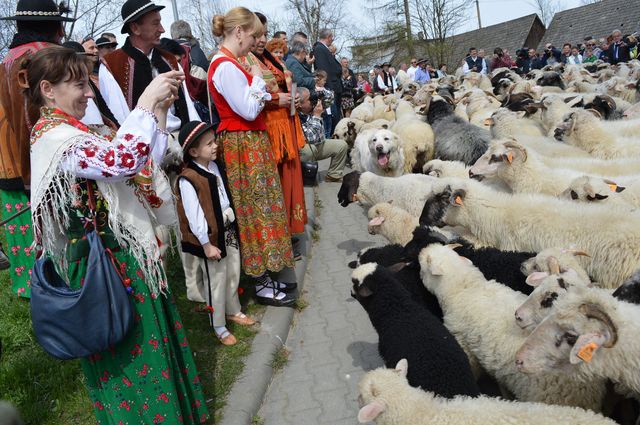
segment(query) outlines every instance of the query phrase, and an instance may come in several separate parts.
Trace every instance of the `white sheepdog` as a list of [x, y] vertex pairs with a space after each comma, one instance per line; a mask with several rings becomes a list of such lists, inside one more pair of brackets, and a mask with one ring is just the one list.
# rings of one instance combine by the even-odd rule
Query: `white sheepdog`
[[404, 153], [398, 135], [391, 131], [386, 129], [370, 129], [361, 132], [356, 138], [353, 149], [351, 153], [352, 161], [355, 170], [362, 172], [369, 171], [378, 175], [392, 177], [403, 175], [404, 159]]

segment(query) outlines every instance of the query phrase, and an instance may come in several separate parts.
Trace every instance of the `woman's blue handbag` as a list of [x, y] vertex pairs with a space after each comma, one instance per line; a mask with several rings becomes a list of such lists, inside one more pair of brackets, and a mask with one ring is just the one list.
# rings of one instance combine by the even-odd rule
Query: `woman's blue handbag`
[[104, 248], [98, 235], [94, 230], [86, 234], [90, 249], [83, 287], [76, 290], [71, 288], [57, 272], [51, 259], [47, 258], [38, 259], [33, 268], [31, 283], [31, 313], [34, 332], [39, 343], [47, 353], [59, 359], [70, 359], [88, 356], [105, 350], [125, 337], [134, 322], [134, 311], [131, 298], [109, 254]]

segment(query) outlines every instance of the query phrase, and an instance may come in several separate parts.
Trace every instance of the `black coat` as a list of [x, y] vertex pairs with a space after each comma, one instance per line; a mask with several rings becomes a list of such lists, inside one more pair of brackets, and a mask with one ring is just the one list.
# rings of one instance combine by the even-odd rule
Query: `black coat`
[[613, 42], [609, 47], [606, 52], [606, 56], [608, 57], [610, 63], [614, 65], [621, 62], [626, 62], [630, 61], [630, 48], [627, 44], [617, 46], [617, 59], [615, 50], [616, 46]]
[[342, 66], [335, 58], [324, 44], [318, 41], [314, 46], [313, 50], [315, 59], [315, 69], [325, 71], [328, 75], [326, 87], [334, 92], [337, 98], [343, 91], [341, 82]]

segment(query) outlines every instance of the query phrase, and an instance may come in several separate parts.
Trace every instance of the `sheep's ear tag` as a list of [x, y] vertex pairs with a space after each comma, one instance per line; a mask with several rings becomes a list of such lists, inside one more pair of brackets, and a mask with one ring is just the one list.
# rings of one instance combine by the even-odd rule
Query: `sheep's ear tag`
[[354, 193], [352, 196], [352, 202], [356, 202], [358, 201], [358, 197], [357, 194]]
[[586, 363], [590, 362], [596, 349], [600, 346], [594, 342], [591, 342], [585, 345], [578, 351], [577, 356]]
[[509, 163], [512, 163], [513, 159], [513, 153], [511, 152], [510, 151], [507, 155], [507, 159]]
[[458, 196], [455, 197], [454, 202], [455, 204], [460, 206], [463, 205], [462, 197], [458, 195]]

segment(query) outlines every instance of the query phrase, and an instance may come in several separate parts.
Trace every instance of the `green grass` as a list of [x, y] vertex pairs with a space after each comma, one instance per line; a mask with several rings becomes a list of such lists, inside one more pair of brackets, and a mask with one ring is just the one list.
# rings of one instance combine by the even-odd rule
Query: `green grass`
[[275, 352], [272, 361], [272, 367], [275, 373], [282, 370], [287, 363], [289, 359], [290, 352], [287, 347], [283, 345]]
[[[8, 272], [4, 271], [0, 273], [0, 336], [2, 340], [3, 352], [0, 361], [0, 398], [12, 402], [19, 410], [25, 423], [43, 425], [96, 424], [84, 382], [79, 361], [58, 361], [47, 355], [38, 345], [32, 332], [28, 301], [17, 297], [11, 292]], [[209, 423], [220, 423], [222, 408], [233, 383], [242, 370], [244, 357], [249, 353], [251, 341], [258, 330], [230, 324], [229, 328], [238, 339], [238, 344], [232, 347], [224, 347], [217, 340], [205, 314], [194, 311], [196, 304], [187, 300], [182, 269], [177, 252], [171, 252], [168, 259], [169, 277], [187, 333], [203, 385], [207, 405], [213, 418]], [[247, 289], [240, 298], [249, 314], [257, 318], [261, 317], [264, 307], [248, 303], [251, 286], [247, 279], [243, 279], [240, 286]], [[4, 242], [4, 231], [0, 231], [0, 241]]]

